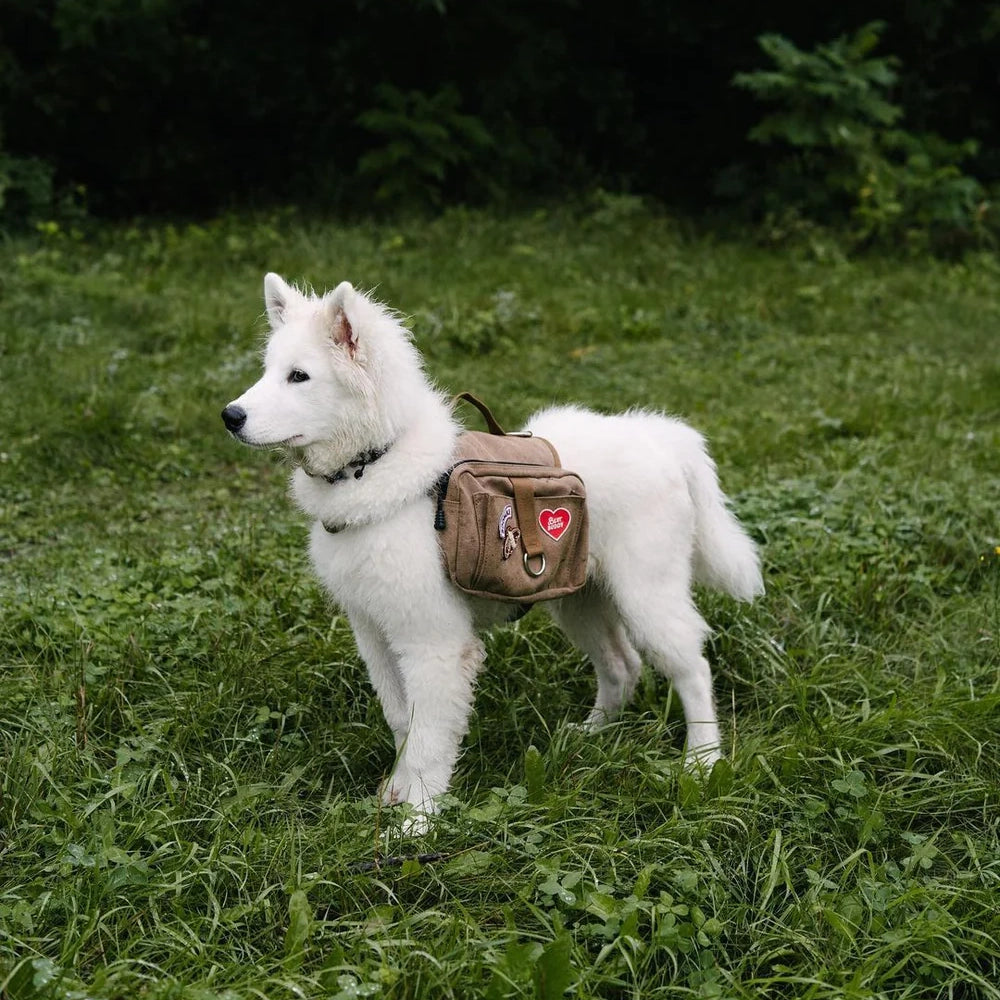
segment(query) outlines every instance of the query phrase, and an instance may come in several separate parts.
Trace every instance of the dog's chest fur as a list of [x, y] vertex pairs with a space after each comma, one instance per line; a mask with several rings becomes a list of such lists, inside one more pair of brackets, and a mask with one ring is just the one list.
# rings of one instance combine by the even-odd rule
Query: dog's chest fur
[[500, 602], [468, 597], [452, 586], [447, 576], [433, 523], [434, 509], [431, 497], [424, 497], [406, 506], [384, 522], [355, 527], [331, 535], [319, 522], [314, 524], [310, 540], [310, 555], [314, 570], [330, 596], [349, 616], [359, 614], [379, 623], [389, 632], [430, 626], [434, 622], [472, 612], [477, 632], [509, 620], [512, 608]]

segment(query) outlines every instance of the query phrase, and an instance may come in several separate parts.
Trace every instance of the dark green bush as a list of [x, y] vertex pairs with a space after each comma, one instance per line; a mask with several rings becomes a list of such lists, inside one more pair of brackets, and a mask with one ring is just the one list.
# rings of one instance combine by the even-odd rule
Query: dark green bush
[[390, 84], [383, 84], [375, 91], [379, 104], [358, 116], [358, 123], [382, 143], [363, 154], [358, 163], [358, 175], [376, 183], [376, 198], [395, 204], [429, 203], [436, 206], [443, 201], [446, 185], [455, 179], [456, 170], [480, 167], [478, 173], [483, 177], [482, 157], [496, 146], [493, 138], [478, 117], [459, 112], [461, 97], [454, 86], [447, 86], [430, 95], [420, 91], [402, 92]]
[[53, 169], [51, 165], [35, 157], [13, 157], [0, 150], [0, 218], [22, 223], [32, 218], [51, 211], [55, 198], [53, 180]]
[[756, 143], [785, 145], [788, 154], [773, 169], [768, 196], [772, 206], [793, 207], [827, 222], [848, 215], [855, 237], [864, 244], [907, 245], [921, 250], [984, 241], [987, 237], [987, 198], [979, 181], [963, 173], [959, 164], [977, 153], [975, 141], [950, 142], [933, 133], [915, 134], [897, 126], [905, 114], [891, 99], [890, 91], [898, 81], [897, 58], [873, 55], [886, 25], [875, 20], [854, 32], [805, 53], [781, 35], [761, 35], [759, 43], [775, 65], [772, 69], [736, 74], [733, 83], [779, 109], [766, 115], [748, 134]]

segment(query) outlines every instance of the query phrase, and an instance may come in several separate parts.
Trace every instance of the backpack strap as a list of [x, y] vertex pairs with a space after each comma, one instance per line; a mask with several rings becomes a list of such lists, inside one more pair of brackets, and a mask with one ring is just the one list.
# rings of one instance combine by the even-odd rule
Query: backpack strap
[[530, 438], [543, 443], [548, 449], [552, 457], [552, 466], [561, 467], [561, 460], [555, 447], [546, 439], [533, 435], [531, 431], [517, 432], [508, 433], [504, 431], [486, 404], [469, 392], [461, 392], [454, 396], [452, 402], [453, 406], [462, 401], [469, 402], [479, 410], [485, 419], [490, 435], [514, 438]]
[[453, 404], [462, 401], [468, 402], [475, 406], [481, 413], [485, 419], [489, 432], [494, 435], [502, 436], [506, 433], [493, 415], [488, 406], [472, 394], [468, 392], [461, 392], [456, 395], [453, 400]]

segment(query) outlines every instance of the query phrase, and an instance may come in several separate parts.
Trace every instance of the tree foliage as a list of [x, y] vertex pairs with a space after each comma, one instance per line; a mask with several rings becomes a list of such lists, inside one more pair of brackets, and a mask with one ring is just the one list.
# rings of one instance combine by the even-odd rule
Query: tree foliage
[[[890, 108], [905, 108], [911, 136], [933, 132], [952, 142], [977, 141], [969, 171], [987, 182], [1000, 177], [1000, 121], [991, 53], [1000, 32], [1000, 0], [942, 0], [936, 4], [886, 0], [885, 44], [898, 64], [862, 51], [856, 57], [828, 39], [846, 36], [848, 46], [869, 44], [873, 37], [850, 35], [871, 16], [865, 0], [825, 0], [812, 6], [778, 0], [765, 6], [622, 0], [613, 10], [584, 0], [339, 0], [325, 5], [289, 0], [278, 8], [259, 0], [6, 0], [0, 37], [0, 187], [5, 187], [6, 209], [25, 218], [49, 210], [61, 193], [82, 184], [91, 211], [102, 213], [214, 213], [225, 206], [257, 201], [319, 204], [331, 208], [416, 201], [434, 204], [501, 196], [512, 200], [593, 185], [651, 194], [691, 209], [707, 204], [721, 172], [740, 164], [750, 172], [767, 158], [745, 138], [759, 113], [753, 92], [730, 85], [737, 71], [775, 73], [765, 65], [794, 40], [802, 58], [817, 43], [816, 59], [855, 59], [852, 86], [872, 72], [866, 92], [836, 94], [811, 141], [801, 111], [794, 117], [800, 140], [818, 142], [820, 132], [847, 126], [888, 129]], [[808, 75], [816, 68], [808, 57], [792, 72], [801, 89], [797, 99], [816, 105], [830, 81]], [[786, 80], [757, 76], [758, 97], [769, 85], [787, 90]], [[787, 136], [789, 124], [773, 117], [768, 127]], [[773, 51], [765, 53], [754, 43], [763, 34]]]

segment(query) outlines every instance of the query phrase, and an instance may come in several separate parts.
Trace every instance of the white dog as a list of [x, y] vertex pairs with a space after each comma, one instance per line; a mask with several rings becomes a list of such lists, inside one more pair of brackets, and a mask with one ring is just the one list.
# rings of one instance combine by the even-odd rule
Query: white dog
[[[300, 462], [291, 479], [291, 495], [313, 521], [309, 554], [320, 581], [347, 615], [397, 747], [396, 765], [382, 793], [385, 803], [409, 802], [423, 815], [435, 811], [434, 799], [447, 789], [472, 708], [474, 684], [485, 654], [477, 632], [507, 619], [511, 605], [467, 596], [450, 584], [434, 528], [433, 486], [448, 468], [459, 429], [446, 398], [430, 384], [408, 333], [392, 312], [345, 282], [323, 297], [302, 293], [271, 273], [263, 283], [271, 329], [262, 378], [221, 413], [227, 429], [246, 445], [287, 448]], [[642, 657], [672, 681], [686, 715], [688, 760], [708, 766], [719, 757], [721, 740], [713, 700], [710, 668], [701, 651], [708, 628], [691, 600], [693, 579], [747, 601], [764, 592], [757, 551], [728, 509], [701, 435], [680, 421], [644, 411], [606, 417], [577, 407], [555, 407], [537, 414], [526, 426], [555, 445], [565, 467], [579, 474], [586, 483], [590, 516], [588, 584], [573, 596], [545, 604], [552, 617], [595, 664], [598, 696], [586, 724], [594, 728], [617, 717], [636, 687]]]

